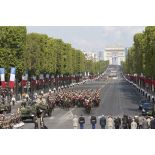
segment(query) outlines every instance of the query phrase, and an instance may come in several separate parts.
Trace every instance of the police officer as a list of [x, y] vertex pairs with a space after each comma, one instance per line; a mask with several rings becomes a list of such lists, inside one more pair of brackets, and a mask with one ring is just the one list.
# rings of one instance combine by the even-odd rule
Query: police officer
[[85, 118], [84, 118], [82, 114], [81, 115], [79, 118], [80, 129], [84, 129]]
[[97, 121], [96, 116], [91, 116], [90, 122], [92, 125], [92, 129], [95, 129]]

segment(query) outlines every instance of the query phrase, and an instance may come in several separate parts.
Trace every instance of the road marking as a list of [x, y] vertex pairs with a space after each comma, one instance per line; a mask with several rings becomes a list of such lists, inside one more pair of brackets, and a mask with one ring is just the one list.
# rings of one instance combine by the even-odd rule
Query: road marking
[[70, 112], [67, 114], [68, 115], [64, 117], [63, 120], [66, 120], [73, 119], [73, 115], [74, 116], [72, 112]]
[[51, 120], [55, 118], [56, 117], [52, 116], [48, 118]]
[[59, 118], [62, 119], [69, 117], [69, 118], [73, 115], [72, 111], [76, 109], [74, 108], [72, 108], [72, 109], [62, 116]]

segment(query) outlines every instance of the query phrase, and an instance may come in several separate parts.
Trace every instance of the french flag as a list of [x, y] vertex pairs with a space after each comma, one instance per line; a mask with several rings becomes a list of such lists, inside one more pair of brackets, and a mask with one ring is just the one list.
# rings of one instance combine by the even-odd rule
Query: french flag
[[31, 82], [33, 86], [37, 84], [36, 76], [32, 76], [32, 81]]
[[5, 69], [4, 68], [0, 68], [1, 81], [1, 85], [3, 89], [4, 88], [6, 87], [5, 78]]
[[28, 71], [26, 71], [25, 75], [22, 76], [22, 86], [26, 86], [26, 85], [28, 78]]
[[49, 74], [46, 74], [46, 83], [50, 82], [49, 81]]
[[15, 82], [15, 78], [16, 68], [12, 67], [11, 68], [11, 72], [10, 77], [9, 86], [10, 88], [14, 88]]
[[43, 74], [40, 74], [39, 81], [41, 86], [42, 84], [43, 86], [44, 81], [44, 77]]

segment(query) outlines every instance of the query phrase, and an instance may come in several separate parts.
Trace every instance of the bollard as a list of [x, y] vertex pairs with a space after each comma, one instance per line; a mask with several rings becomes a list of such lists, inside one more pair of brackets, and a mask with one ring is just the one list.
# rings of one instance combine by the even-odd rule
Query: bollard
[[143, 90], [143, 97], [145, 93], [144, 92]]

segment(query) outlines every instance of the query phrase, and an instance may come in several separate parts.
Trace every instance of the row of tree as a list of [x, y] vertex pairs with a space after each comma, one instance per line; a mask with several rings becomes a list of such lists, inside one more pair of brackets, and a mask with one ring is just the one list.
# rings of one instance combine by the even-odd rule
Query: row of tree
[[122, 64], [124, 72], [128, 74], [132, 74], [143, 75], [147, 77], [154, 78], [155, 78], [155, 26], [147, 26], [149, 27], [145, 27], [145, 29], [142, 33], [138, 33], [134, 35], [134, 43], [132, 47], [130, 49], [129, 47], [128, 53], [126, 59], [127, 60], [123, 63]]
[[28, 70], [31, 77], [33, 75], [38, 75], [42, 73], [47, 73], [55, 75], [66, 74], [66, 75], [79, 74], [83, 74], [88, 71], [90, 74], [95, 74], [103, 72], [107, 66], [109, 62], [101, 61], [95, 62], [91, 60], [86, 60], [85, 56], [83, 52], [72, 47], [71, 44], [65, 43], [60, 39], [55, 39], [43, 34], [33, 33], [27, 34], [26, 27], [20, 26], [10, 26], [12, 27], [5, 26], [1, 26], [0, 29], [0, 67], [6, 68], [6, 75], [8, 78], [10, 71], [10, 67], [16, 67], [18, 79], [20, 79], [25, 71]]

